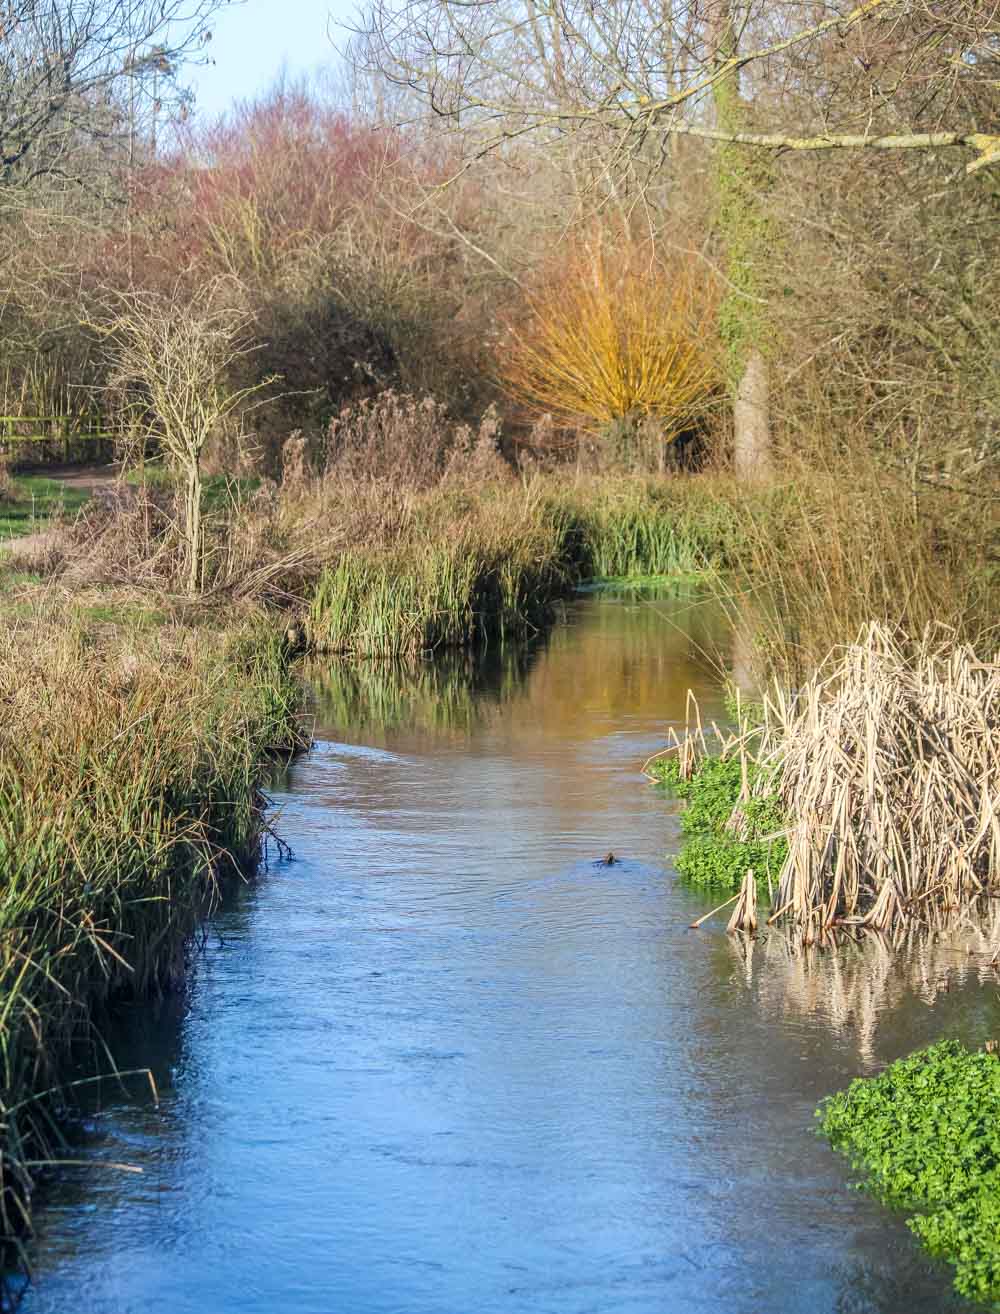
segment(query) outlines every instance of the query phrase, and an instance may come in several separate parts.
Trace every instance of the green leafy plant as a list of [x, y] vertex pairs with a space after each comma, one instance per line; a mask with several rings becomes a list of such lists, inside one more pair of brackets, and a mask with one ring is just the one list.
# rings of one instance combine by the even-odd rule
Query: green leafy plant
[[651, 764], [649, 773], [689, 804], [681, 817], [681, 829], [687, 839], [675, 861], [678, 872], [694, 885], [735, 892], [750, 868], [761, 881], [776, 881], [787, 855], [787, 843], [781, 832], [784, 824], [777, 797], [769, 792], [757, 793], [761, 784], [767, 784], [761, 767], [751, 761], [742, 762], [738, 756], [702, 757], [688, 776], [684, 777], [678, 758], [671, 757]]
[[1000, 1063], [992, 1052], [970, 1052], [956, 1040], [946, 1040], [899, 1060], [876, 1078], [855, 1079], [847, 1089], [829, 1098], [817, 1111], [821, 1133], [866, 1174], [862, 1184], [888, 1205], [915, 1211], [906, 1222], [931, 1252], [956, 1266], [955, 1287], [962, 1295], [979, 1300], [1000, 1300]]

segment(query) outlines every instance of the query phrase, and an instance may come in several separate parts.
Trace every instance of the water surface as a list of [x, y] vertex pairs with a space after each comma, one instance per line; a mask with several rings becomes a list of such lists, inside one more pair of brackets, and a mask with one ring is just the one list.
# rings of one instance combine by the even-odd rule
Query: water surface
[[948, 1273], [926, 1259], [900, 1220], [848, 1187], [849, 1170], [813, 1133], [813, 1110], [820, 1097], [941, 1033], [979, 1042], [997, 1026], [996, 990], [979, 943], [943, 941], [897, 958], [866, 949], [832, 959], [769, 936], [751, 945], [687, 925], [710, 905], [675, 881], [667, 855], [678, 847], [678, 807], [642, 781], [640, 764], [683, 719], [690, 686], [706, 719], [723, 714], [710, 652], [728, 648], [721, 619], [691, 598], [590, 597], [573, 604], [546, 643], [486, 663], [430, 667], [411, 677], [370, 665], [317, 673], [317, 748], [279, 780], [280, 828], [296, 855], [235, 894], [210, 924], [185, 997], [128, 1010], [111, 1040], [121, 1066], [151, 1065], [161, 1092], [156, 1106], [142, 1083], [107, 1090], [81, 1151], [86, 1166], [64, 1170], [39, 1209], [35, 1283], [22, 1307], [31, 1314], [206, 1314], [646, 1314], [669, 1312], [854, 1314], [973, 1309], [950, 1295]]

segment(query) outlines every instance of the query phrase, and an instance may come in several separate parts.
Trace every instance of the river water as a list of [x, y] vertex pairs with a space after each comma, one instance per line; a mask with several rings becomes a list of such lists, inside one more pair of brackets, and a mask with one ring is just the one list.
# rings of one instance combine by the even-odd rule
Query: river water
[[678, 847], [678, 807], [641, 779], [640, 764], [683, 719], [689, 686], [707, 718], [723, 715], [713, 657], [729, 647], [723, 621], [696, 598], [596, 595], [577, 600], [544, 643], [483, 665], [437, 665], [410, 676], [372, 665], [316, 673], [317, 748], [279, 779], [273, 794], [294, 856], [234, 893], [208, 927], [185, 996], [127, 1010], [109, 1038], [120, 1067], [152, 1067], [160, 1102], [140, 1080], [106, 1088], [74, 1156], [39, 1201], [34, 1281], [21, 1308], [32, 1314], [597, 1314], [924, 1311], [974, 1308], [950, 1296], [948, 1273], [925, 1258], [900, 1219], [849, 1187], [850, 1171], [813, 1132], [813, 1109], [825, 1093], [944, 1033], [979, 1042], [997, 1029], [996, 988], [977, 943], [944, 941], [893, 957], [876, 947], [833, 958], [768, 935], [750, 946], [726, 936], [721, 924], [687, 929], [711, 903], [675, 882], [667, 855]]

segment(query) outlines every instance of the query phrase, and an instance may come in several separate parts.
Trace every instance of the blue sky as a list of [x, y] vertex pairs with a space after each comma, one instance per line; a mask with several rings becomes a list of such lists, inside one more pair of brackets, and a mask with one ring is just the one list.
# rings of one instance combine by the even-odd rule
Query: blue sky
[[215, 62], [206, 66], [188, 69], [183, 81], [195, 90], [199, 114], [210, 118], [225, 110], [235, 100], [248, 98], [266, 89], [284, 69], [290, 76], [331, 69], [339, 63], [328, 30], [340, 42], [345, 34], [334, 30], [337, 22], [349, 21], [358, 8], [356, 0], [247, 0], [227, 5], [216, 16], [212, 24], [214, 36], [205, 53]]

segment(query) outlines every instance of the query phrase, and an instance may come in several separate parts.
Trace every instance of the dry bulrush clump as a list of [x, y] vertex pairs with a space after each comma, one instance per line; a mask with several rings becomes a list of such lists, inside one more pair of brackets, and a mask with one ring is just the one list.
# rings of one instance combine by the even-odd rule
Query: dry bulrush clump
[[776, 910], [817, 931], [836, 925], [852, 925], [885, 931], [940, 911], [965, 907], [977, 897], [994, 893], [1000, 880], [1000, 664], [982, 664], [968, 647], [952, 645], [928, 632], [915, 652], [909, 652], [888, 628], [872, 623], [854, 644], [833, 653], [793, 699], [768, 702], [761, 755], [781, 764], [777, 778], [781, 804], [789, 821], [789, 849], [776, 897]]

